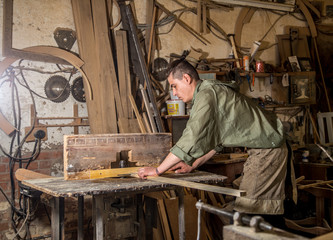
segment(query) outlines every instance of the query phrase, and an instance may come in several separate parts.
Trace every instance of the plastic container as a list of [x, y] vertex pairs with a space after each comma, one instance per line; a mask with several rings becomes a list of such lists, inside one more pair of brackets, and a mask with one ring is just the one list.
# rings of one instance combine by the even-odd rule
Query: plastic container
[[185, 115], [185, 103], [181, 100], [177, 99], [174, 99], [166, 101], [167, 107], [168, 115], [177, 116]]

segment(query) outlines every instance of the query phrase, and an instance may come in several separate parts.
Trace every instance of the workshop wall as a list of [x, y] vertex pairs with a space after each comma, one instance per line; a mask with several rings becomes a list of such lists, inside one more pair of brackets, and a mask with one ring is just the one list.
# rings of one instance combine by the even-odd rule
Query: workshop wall
[[[69, 66], [61, 66], [54, 64], [22, 60], [12, 65], [15, 71], [16, 84], [18, 96], [13, 98], [21, 100], [19, 106], [16, 102], [13, 107], [12, 93], [17, 91], [12, 89], [12, 83], [9, 75], [4, 74], [0, 80], [0, 112], [14, 125], [19, 110], [21, 114], [21, 141], [25, 134], [24, 128], [31, 126], [31, 104], [35, 101], [38, 118], [55, 118], [40, 121], [44, 124], [70, 124], [72, 120], [56, 119], [60, 117], [73, 117], [73, 110], [74, 104], [78, 104], [78, 116], [87, 117], [86, 103], [77, 102], [70, 93], [68, 98], [59, 103], [46, 99], [45, 88], [45, 83], [51, 76], [58, 75], [64, 77], [72, 83], [74, 79], [81, 75]], [[70, 0], [45, 1], [41, 0], [19, 0], [14, 2], [13, 37], [13, 48], [21, 49], [27, 47], [40, 45], [57, 46], [53, 33], [57, 27], [75, 30]], [[254, 41], [262, 39], [265, 35], [264, 44], [271, 47], [266, 50], [258, 53], [258, 58], [272, 65], [279, 65], [279, 58], [276, 35], [285, 33], [285, 26], [307, 26], [302, 15], [297, 13], [284, 15], [274, 26], [271, 31], [267, 32], [280, 15], [266, 10], [257, 10], [249, 23], [243, 26], [241, 47], [249, 51]], [[224, 37], [214, 30], [203, 36], [212, 43], [205, 45], [177, 24], [173, 28], [173, 22], [158, 28], [161, 50], [154, 53], [155, 57], [162, 57], [168, 60], [171, 53], [181, 55], [184, 50], [198, 51], [207, 58], [228, 58], [231, 50], [231, 46], [226, 41], [215, 36]], [[41, 153], [35, 162], [30, 163], [29, 169], [56, 176], [62, 173], [62, 152], [63, 136], [74, 133], [73, 127], [59, 127], [47, 127], [47, 140], [42, 142]], [[210, 10], [209, 15], [227, 34], [234, 33], [235, 23], [241, 9], [240, 7], [220, 8]], [[0, 199], [0, 239], [9, 239], [13, 238], [13, 230], [8, 230], [10, 226], [9, 205], [1, 194]], [[3, 152], [0, 152], [0, 185], [7, 195], [11, 194], [9, 161]], [[268, 79], [263, 78], [256, 80], [253, 93], [249, 91], [247, 84], [243, 86], [242, 91], [254, 97], [259, 97], [270, 93], [271, 87]], [[0, 145], [7, 154], [13, 155], [18, 147], [17, 138], [11, 145], [11, 138], [0, 130]], [[146, 8], [147, 0], [135, 0], [135, 7], [138, 23], [145, 24]], [[197, 26], [197, 16], [190, 12], [184, 12], [180, 18], [196, 30]], [[159, 0], [170, 12], [182, 7], [171, 0]], [[27, 156], [34, 150], [34, 142], [22, 144], [22, 150]], [[44, 225], [33, 224], [36, 228], [34, 234], [45, 235], [49, 229], [45, 230]], [[20, 85], [19, 81], [26, 81], [35, 93], [33, 99], [28, 90]], [[2, 33], [3, 25], [3, 0], [0, 0], [0, 29]], [[189, 1], [179, 1], [189, 7], [196, 7], [196, 3]], [[89, 133], [89, 127], [79, 127], [79, 134]], [[6, 59], [2, 54], [2, 37], [0, 37], [0, 60]], [[118, 18], [118, 13], [114, 7], [114, 23]], [[77, 42], [70, 51], [78, 52]]]

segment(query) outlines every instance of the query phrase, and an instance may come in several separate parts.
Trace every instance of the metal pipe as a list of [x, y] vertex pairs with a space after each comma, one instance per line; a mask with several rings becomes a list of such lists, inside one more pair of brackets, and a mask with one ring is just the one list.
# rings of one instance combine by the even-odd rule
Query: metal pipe
[[[200, 212], [200, 210], [204, 210], [211, 213], [215, 214], [219, 216], [223, 216], [227, 217], [231, 219], [234, 219], [234, 215], [238, 212], [230, 212], [214, 206], [199, 201], [196, 203], [196, 207]], [[258, 228], [263, 231], [271, 231], [273, 230], [273, 226], [261, 219], [258, 225]], [[244, 225], [251, 226], [251, 219], [254, 219], [258, 217], [256, 216], [252, 217], [245, 215], [243, 216], [241, 216], [241, 221]]]

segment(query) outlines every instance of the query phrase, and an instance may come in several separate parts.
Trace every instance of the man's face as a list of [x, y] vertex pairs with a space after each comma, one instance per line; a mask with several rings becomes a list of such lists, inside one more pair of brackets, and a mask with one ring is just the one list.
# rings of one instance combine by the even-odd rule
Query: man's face
[[182, 79], [174, 79], [171, 73], [168, 78], [168, 81], [170, 85], [174, 95], [176, 96], [184, 102], [187, 103], [192, 101], [195, 85], [194, 80], [187, 74], [183, 74], [183, 75]]

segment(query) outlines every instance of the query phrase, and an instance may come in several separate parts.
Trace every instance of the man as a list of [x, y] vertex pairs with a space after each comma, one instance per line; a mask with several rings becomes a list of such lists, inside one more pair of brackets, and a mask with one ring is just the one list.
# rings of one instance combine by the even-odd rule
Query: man
[[283, 214], [284, 189], [287, 167], [288, 150], [286, 146], [282, 123], [276, 116], [257, 105], [254, 101], [239, 93], [237, 85], [210, 80], [201, 81], [195, 68], [185, 60], [176, 60], [170, 64], [168, 79], [174, 95], [187, 103], [193, 102], [190, 117], [180, 139], [171, 149], [167, 157], [157, 168], [147, 167], [139, 169], [138, 175], [144, 179], [148, 176], [159, 175], [168, 170], [179, 169], [175, 172], [191, 172], [211, 158], [216, 152], [221, 151], [223, 147], [247, 147], [249, 156], [244, 165], [243, 178], [239, 188], [246, 191], [247, 195], [236, 199], [234, 210], [251, 214]]

